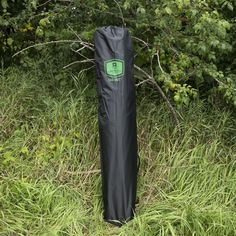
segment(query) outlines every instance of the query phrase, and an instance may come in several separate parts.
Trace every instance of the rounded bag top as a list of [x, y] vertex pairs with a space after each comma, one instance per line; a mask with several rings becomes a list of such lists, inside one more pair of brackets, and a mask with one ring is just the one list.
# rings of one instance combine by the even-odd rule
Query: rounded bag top
[[114, 26], [104, 26], [106, 27], [101, 27], [96, 30], [99, 33], [103, 35], [106, 35], [107, 38], [110, 38], [114, 40], [121, 40], [124, 36], [124, 35], [128, 33], [128, 29], [126, 28]]

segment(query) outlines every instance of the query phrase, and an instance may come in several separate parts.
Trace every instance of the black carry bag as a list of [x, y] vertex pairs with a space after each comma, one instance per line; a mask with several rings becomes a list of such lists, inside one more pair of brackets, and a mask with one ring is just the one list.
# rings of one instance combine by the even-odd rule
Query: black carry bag
[[127, 29], [113, 26], [98, 28], [94, 34], [96, 70], [97, 74], [97, 87], [99, 102], [98, 114], [101, 157], [102, 182], [104, 211], [104, 219], [109, 222], [117, 225], [121, 225], [132, 218], [134, 213], [136, 196], [137, 176], [138, 169], [137, 164], [137, 142], [136, 111], [135, 88], [133, 74], [133, 59], [134, 59], [131, 39]]

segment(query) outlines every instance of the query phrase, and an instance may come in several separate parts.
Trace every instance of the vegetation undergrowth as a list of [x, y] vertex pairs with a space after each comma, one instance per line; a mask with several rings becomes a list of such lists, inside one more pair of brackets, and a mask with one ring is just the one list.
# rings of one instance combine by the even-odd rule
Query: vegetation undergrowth
[[137, 111], [139, 154], [141, 162], [138, 181], [136, 218], [119, 229], [106, 223], [102, 219], [101, 179], [99, 171], [99, 145], [97, 121], [97, 103], [95, 89], [95, 80], [91, 78], [77, 78], [75, 74], [72, 79], [68, 77], [68, 83], [75, 83], [72, 87], [59, 84], [48, 75], [38, 77], [37, 70], [26, 73], [17, 69], [10, 68], [1, 72], [0, 83], [0, 227], [0, 235], [130, 235], [236, 235], [236, 134], [236, 121], [233, 113], [225, 109], [219, 108], [200, 101], [193, 103], [183, 112], [184, 120], [181, 124], [182, 133], [179, 133], [165, 104], [140, 94], [137, 100]]

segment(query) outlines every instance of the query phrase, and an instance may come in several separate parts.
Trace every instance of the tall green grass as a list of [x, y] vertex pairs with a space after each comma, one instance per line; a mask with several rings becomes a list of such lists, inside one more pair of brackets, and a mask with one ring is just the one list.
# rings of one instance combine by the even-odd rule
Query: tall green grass
[[95, 236], [106, 235], [186, 235], [236, 235], [236, 122], [234, 116], [227, 110], [207, 105], [200, 101], [195, 103], [183, 112], [184, 120], [181, 124], [181, 134], [177, 130], [165, 105], [152, 100], [143, 94], [138, 94], [137, 108], [139, 153], [141, 162], [138, 180], [138, 199], [135, 219], [120, 228], [105, 223], [102, 218], [101, 181], [99, 170], [99, 147], [95, 85], [94, 80], [90, 79], [73, 77], [68, 83], [75, 82], [74, 88], [62, 86], [49, 77], [45, 78], [39, 77], [36, 70], [27, 74], [14, 69], [1, 72], [0, 104], [0, 235], [91, 235]]

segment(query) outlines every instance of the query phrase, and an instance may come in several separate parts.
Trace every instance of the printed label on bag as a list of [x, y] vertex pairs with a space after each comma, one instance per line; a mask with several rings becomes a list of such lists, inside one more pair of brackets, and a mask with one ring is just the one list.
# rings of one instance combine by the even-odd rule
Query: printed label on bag
[[104, 61], [104, 67], [106, 75], [107, 75], [109, 80], [114, 81], [119, 81], [124, 74], [124, 61], [119, 59], [112, 59], [110, 60]]

